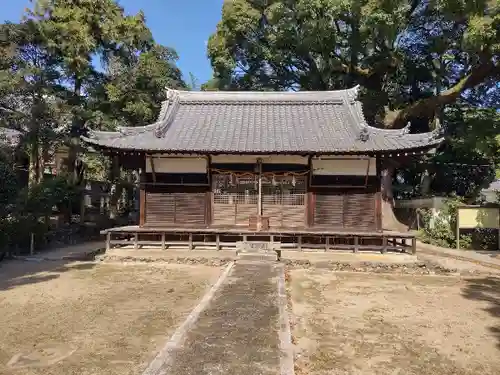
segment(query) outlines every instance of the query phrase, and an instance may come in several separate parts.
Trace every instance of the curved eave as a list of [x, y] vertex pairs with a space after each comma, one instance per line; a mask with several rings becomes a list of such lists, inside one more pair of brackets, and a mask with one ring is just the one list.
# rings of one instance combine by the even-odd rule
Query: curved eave
[[122, 137], [103, 139], [88, 138], [82, 136], [81, 139], [85, 142], [103, 151], [119, 153], [144, 153], [153, 154], [157, 153], [188, 154], [253, 154], [257, 155], [264, 154], [312, 155], [329, 155], [350, 154], [354, 155], [375, 154], [393, 154], [395, 155], [403, 153], [410, 154], [420, 154], [437, 147], [443, 142], [444, 138], [436, 138], [424, 143], [419, 143], [403, 147], [393, 147], [385, 149], [369, 148], [338, 149], [334, 150], [250, 150], [252, 151], [243, 150], [219, 149], [221, 150], [211, 149], [166, 149], [158, 147], [137, 147], [131, 144], [126, 145], [122, 144], [116, 144], [115, 142], [130, 137]]

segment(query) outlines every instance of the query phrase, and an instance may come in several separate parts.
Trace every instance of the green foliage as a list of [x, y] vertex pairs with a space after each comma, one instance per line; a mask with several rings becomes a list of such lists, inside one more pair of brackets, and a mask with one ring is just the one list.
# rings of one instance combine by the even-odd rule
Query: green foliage
[[[456, 247], [456, 230], [458, 210], [458, 206], [464, 203], [462, 200], [457, 197], [446, 199], [444, 206], [437, 215], [433, 215], [431, 211], [426, 209], [419, 210], [422, 220], [422, 227], [419, 234], [420, 238], [423, 242], [438, 246], [450, 248]], [[471, 235], [460, 235], [460, 248], [465, 249], [470, 248], [472, 241]]]
[[500, 115], [495, 109], [481, 107], [481, 100], [470, 94], [467, 103], [460, 102], [448, 108], [444, 117], [444, 126], [448, 131], [447, 142], [435, 153], [406, 168], [400, 172], [406, 186], [411, 186], [401, 198], [408, 199], [420, 196], [420, 177], [424, 170], [428, 171], [432, 179], [430, 195], [447, 196], [458, 195], [466, 198], [469, 203], [474, 203], [479, 199], [481, 190], [489, 185], [500, 171]]
[[467, 198], [473, 202], [481, 190], [487, 187], [495, 178], [500, 169], [500, 113], [492, 108], [472, 107], [468, 105], [455, 105], [449, 108], [446, 118], [446, 125], [449, 135], [449, 140], [445, 146], [430, 159], [429, 163], [434, 163], [433, 172], [434, 176], [431, 190], [438, 194], [447, 195], [454, 193]]
[[175, 66], [178, 56], [174, 50], [160, 45], [155, 45], [150, 49], [143, 52], [137, 57], [126, 62], [122, 59], [116, 58], [112, 59], [108, 65], [108, 73], [107, 82], [103, 85], [104, 91], [94, 96], [92, 103], [96, 109], [106, 112], [123, 125], [130, 126], [140, 126], [150, 124], [156, 121], [162, 101], [166, 99], [166, 88], [178, 89], [186, 87], [179, 69]]
[[7, 213], [10, 205], [14, 202], [17, 195], [19, 189], [19, 185], [15, 171], [14, 171], [12, 162], [5, 157], [0, 154], [0, 216], [5, 216]]
[[16, 206], [19, 215], [36, 218], [40, 216], [49, 216], [54, 210], [61, 211], [69, 206], [74, 200], [78, 193], [77, 189], [73, 186], [68, 184], [66, 176], [61, 175], [46, 179], [32, 187], [23, 189], [19, 194]]
[[86, 152], [82, 159], [86, 167], [85, 174], [87, 180], [102, 181], [106, 181], [108, 176], [108, 172], [110, 167], [110, 163], [109, 158], [105, 156], [100, 153], [90, 152]]
[[32, 161], [30, 172], [33, 181], [37, 181], [42, 175], [38, 164], [44, 149], [58, 140], [58, 129], [67, 125], [69, 110], [63, 98], [66, 88], [60, 83], [61, 75], [59, 68], [60, 58], [49, 53], [46, 46], [42, 43], [43, 37], [32, 22], [0, 25], [0, 91], [0, 125], [21, 131], [20, 146], [29, 156]]
[[38, 237], [42, 236], [48, 232], [50, 228], [48, 219], [54, 211], [59, 212], [68, 211], [69, 206], [79, 197], [79, 192], [71, 185], [69, 185], [65, 176], [61, 175], [53, 178], [46, 179], [39, 183], [19, 190], [17, 183], [12, 185], [17, 189], [14, 193], [9, 196], [9, 200], [13, 203], [7, 211], [0, 212], [0, 249], [8, 245], [12, 246], [16, 244], [27, 246], [29, 243], [29, 234], [33, 233]]
[[135, 15], [125, 15], [124, 10], [118, 3], [112, 0], [87, 0], [83, 1], [65, 0], [37, 0], [32, 11], [28, 12], [27, 19], [33, 21], [44, 37], [44, 42], [53, 54], [62, 58], [64, 68], [69, 79], [73, 79], [81, 82], [74, 82], [75, 88], [96, 69], [92, 64], [92, 57], [97, 55], [105, 62], [114, 55], [128, 56], [148, 46], [152, 41], [151, 31], [145, 25], [144, 13], [140, 12]]
[[368, 119], [381, 126], [402, 127], [409, 121], [428, 129], [430, 122], [441, 106], [454, 102], [461, 93], [484, 82], [493, 87], [500, 70], [498, 64], [500, 41], [498, 1], [472, 1], [473, 7], [460, 0], [399, 0], [395, 1], [375, 0], [284, 0], [270, 1], [234, 0], [223, 3], [222, 19], [209, 40], [208, 51], [215, 73], [214, 78], [205, 87], [224, 89], [324, 90], [344, 88], [359, 84], [364, 87], [364, 100]]

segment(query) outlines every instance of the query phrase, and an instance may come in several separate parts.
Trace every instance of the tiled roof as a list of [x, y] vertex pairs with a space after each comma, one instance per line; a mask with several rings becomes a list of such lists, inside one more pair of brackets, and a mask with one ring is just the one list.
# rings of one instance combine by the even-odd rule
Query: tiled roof
[[440, 143], [441, 139], [437, 133], [408, 134], [408, 128], [397, 130], [386, 130], [369, 127], [364, 118], [361, 103], [357, 100], [357, 88], [347, 90], [316, 92], [191, 92], [169, 91], [169, 99], [164, 103], [157, 123], [138, 128], [124, 127], [115, 132], [93, 132], [84, 140], [97, 146], [116, 149], [161, 152], [229, 153], [356, 153], [399, 150], [431, 147]]

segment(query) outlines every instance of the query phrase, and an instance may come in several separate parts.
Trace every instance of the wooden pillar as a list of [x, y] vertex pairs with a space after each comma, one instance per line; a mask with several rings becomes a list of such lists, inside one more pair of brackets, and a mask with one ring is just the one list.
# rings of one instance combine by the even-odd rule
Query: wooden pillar
[[164, 250], [165, 250], [165, 232], [162, 232], [161, 237], [161, 249]]
[[298, 240], [297, 242], [298, 248], [301, 252], [302, 250], [302, 236], [298, 236]]
[[382, 214], [382, 204], [381, 181], [381, 161], [379, 155], [376, 158], [376, 185], [375, 202], [376, 228], [377, 231], [383, 231]]
[[216, 250], [220, 250], [220, 235], [218, 234], [216, 234]]
[[206, 155], [207, 174], [208, 190], [206, 196], [206, 223], [205, 223], [208, 228], [212, 223], [213, 221], [213, 201], [214, 199], [212, 181], [211, 161], [211, 157], [209, 154], [207, 157]]
[[35, 251], [35, 235], [34, 233], [30, 233], [30, 255], [33, 256]]
[[315, 194], [311, 191], [312, 169], [312, 156], [309, 154], [308, 159], [307, 169], [308, 167], [308, 173], [306, 185], [306, 227], [313, 227], [314, 225], [315, 198]]
[[383, 254], [387, 252], [387, 238], [388, 237], [384, 236], [382, 238], [382, 248], [381, 253]]
[[189, 244], [188, 246], [189, 250], [193, 250], [193, 235], [191, 232], [189, 235]]
[[212, 221], [212, 192], [210, 191], [211, 187], [209, 187], [209, 191], [205, 193], [205, 224], [208, 228], [211, 225]]
[[354, 248], [353, 252], [356, 253], [359, 251], [359, 238], [358, 236], [354, 236]]
[[258, 213], [259, 221], [262, 215], [262, 160], [263, 159], [259, 158], [257, 159], [258, 171]]
[[134, 249], [137, 250], [138, 248], [138, 234], [136, 231], [134, 234]]
[[150, 155], [150, 165], [152, 174], [153, 182], [156, 183], [156, 174], [154, 160], [154, 156], [152, 155]]
[[140, 194], [139, 215], [139, 224], [141, 227], [145, 225], [146, 219], [146, 194], [145, 187], [146, 189], [145, 183], [146, 181], [145, 176], [146, 178], [145, 172], [142, 168], [139, 172], [140, 174]]
[[111, 233], [109, 230], [106, 235], [106, 251], [107, 251], [111, 249]]
[[412, 240], [412, 255], [415, 255], [417, 251], [417, 241], [416, 237], [413, 237]]

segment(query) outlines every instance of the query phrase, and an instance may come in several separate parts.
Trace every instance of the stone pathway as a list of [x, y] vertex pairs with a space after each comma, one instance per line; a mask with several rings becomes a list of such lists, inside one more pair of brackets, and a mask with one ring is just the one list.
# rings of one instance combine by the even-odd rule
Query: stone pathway
[[418, 242], [417, 255], [422, 254], [427, 254], [437, 256], [444, 258], [449, 258], [454, 259], [459, 261], [468, 262], [481, 266], [491, 268], [491, 269], [500, 270], [500, 259], [486, 254], [482, 254], [475, 251], [469, 250], [460, 250], [444, 248]]
[[[258, 261], [238, 261], [224, 283], [216, 293], [206, 310], [202, 312], [192, 328], [187, 333], [183, 342], [169, 356], [157, 374], [207, 375], [212, 374], [272, 375], [280, 374], [280, 359], [281, 355], [280, 336], [280, 298], [278, 288], [283, 271], [282, 266], [274, 262]], [[281, 373], [283, 373], [283, 362], [281, 362]]]
[[35, 253], [34, 255], [29, 255], [17, 256], [16, 259], [30, 261], [47, 261], [70, 260], [79, 260], [84, 261], [93, 259], [95, 255], [105, 248], [104, 241], [91, 241], [72, 245], [64, 245], [56, 248]]

